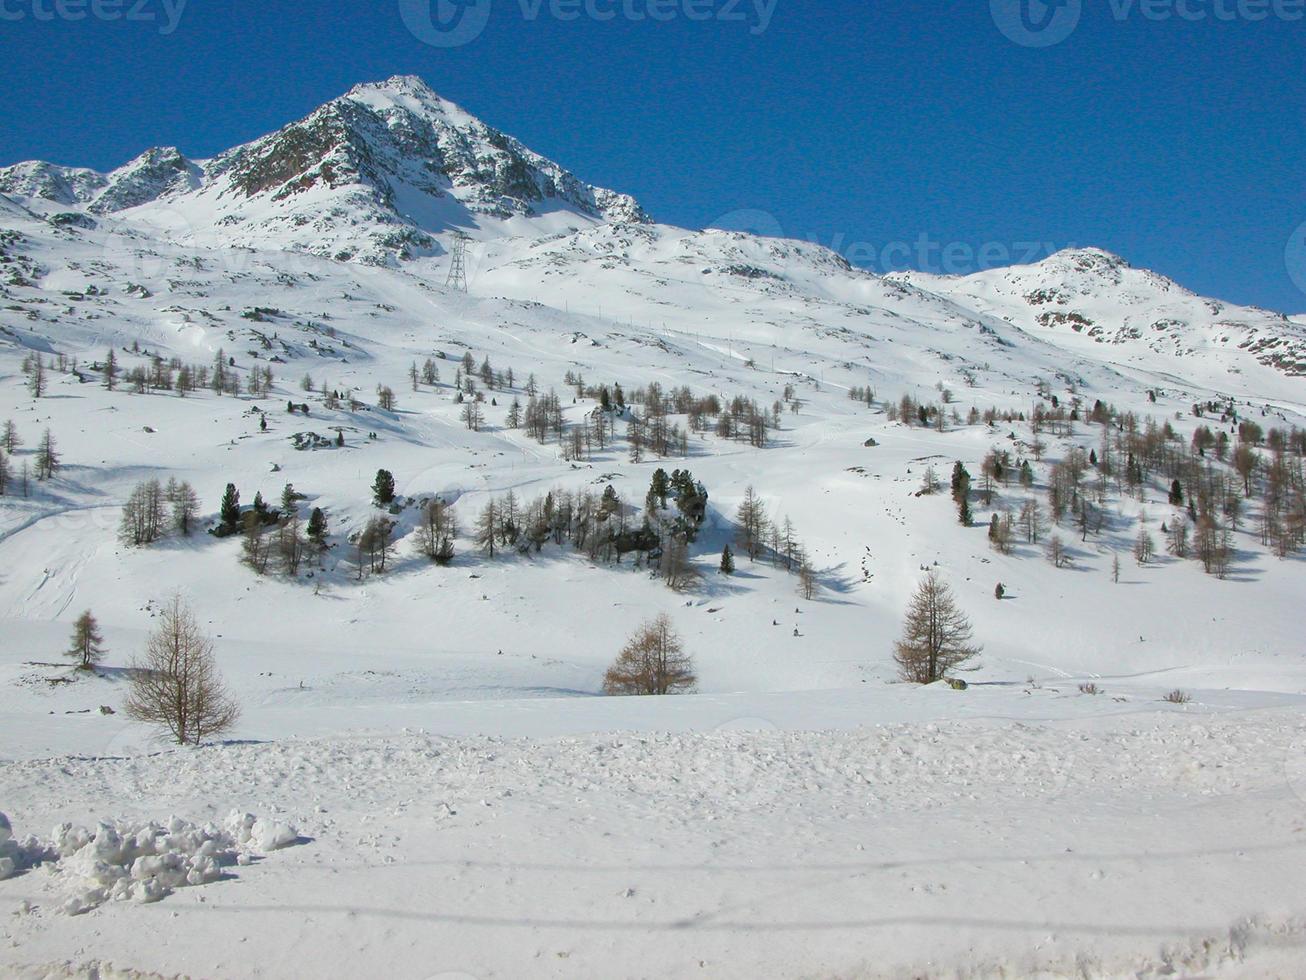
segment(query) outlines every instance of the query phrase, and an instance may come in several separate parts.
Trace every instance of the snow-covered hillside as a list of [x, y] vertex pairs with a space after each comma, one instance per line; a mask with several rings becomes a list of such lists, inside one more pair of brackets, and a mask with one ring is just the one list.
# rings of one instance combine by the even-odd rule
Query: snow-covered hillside
[[[0, 170], [0, 417], [17, 435], [0, 512], [0, 800], [18, 835], [105, 818], [219, 820], [234, 808], [294, 824], [302, 842], [146, 909], [111, 904], [73, 919], [56, 911], [71, 884], [49, 866], [0, 883], [0, 971], [96, 962], [166, 974], [296, 974], [306, 950], [331, 951], [320, 974], [349, 976], [372, 964], [388, 975], [981, 975], [992, 973], [1282, 972], [1301, 955], [1300, 849], [1306, 660], [1296, 611], [1306, 585], [1299, 528], [1306, 393], [1300, 319], [1230, 307], [1091, 249], [961, 279], [866, 274], [818, 245], [653, 224], [630, 198], [589, 187], [406, 78], [356, 89], [280, 132], [206, 162], [156, 150], [109, 176], [33, 163]], [[174, 591], [195, 609], [243, 715], [228, 744], [174, 751], [121, 711], [133, 661]], [[968, 691], [900, 684], [892, 653], [911, 594], [925, 568], [941, 570], [985, 647]], [[242, 535], [211, 536], [227, 484], [276, 508], [288, 483], [303, 517], [320, 508], [328, 524], [321, 556], [252, 570]], [[664, 612], [684, 639], [698, 674], [697, 693], [675, 698], [601, 698], [604, 672], [637, 624]], [[142, 482], [187, 481], [200, 496], [200, 530], [137, 548], [120, 537], [122, 506]], [[676, 508], [648, 504], [655, 471], [689, 470], [709, 497], [673, 590], [661, 549], [615, 533], [672, 526]], [[757, 562], [738, 552], [736, 513], [751, 486], [779, 528], [788, 517], [816, 583], [810, 597], [766, 541]], [[461, 528], [448, 567], [416, 547], [423, 503], [452, 504]], [[90, 608], [109, 650], [96, 672], [74, 671], [63, 654], [74, 619]], [[547, 506], [595, 507], [584, 545], [564, 526], [525, 546]], [[383, 572], [359, 553], [359, 532], [383, 517], [396, 544]], [[154, 914], [194, 931], [154, 949], [128, 940]], [[454, 230], [468, 233], [468, 293], [444, 288]], [[519, 515], [489, 555], [475, 533], [490, 503]], [[1212, 521], [1219, 557], [1165, 548], [1180, 522], [1196, 536]], [[1047, 526], [995, 547], [989, 522], [1020, 524], [1035, 500]], [[963, 527], [947, 485], [956, 462], [969, 469], [971, 524]], [[242, 925], [242, 909], [295, 909], [271, 931]], [[395, 475], [395, 506], [372, 503], [378, 469]], [[48, 430], [60, 464], [42, 480], [39, 446]], [[217, 937], [245, 929], [248, 943], [213, 953]], [[1045, 552], [1056, 534], [1069, 559], [1054, 567]], [[718, 572], [725, 546], [736, 547], [734, 576]], [[1143, 535], [1157, 554], [1134, 561]]]
[[1281, 314], [1200, 297], [1156, 272], [1132, 268], [1124, 259], [1098, 249], [1064, 250], [1035, 265], [990, 270], [963, 277], [945, 277], [916, 272], [897, 273], [888, 277], [944, 295], [972, 308], [1002, 318], [1034, 332], [1056, 335], [1056, 342], [1072, 350], [1091, 351], [1096, 344], [1103, 360], [1128, 364], [1149, 363], [1149, 355], [1160, 354], [1183, 360], [1184, 370], [1174, 372], [1184, 379], [1200, 378], [1219, 389], [1244, 369], [1245, 360], [1234, 352], [1249, 354], [1258, 362], [1295, 377], [1306, 376], [1306, 334], [1299, 323]]

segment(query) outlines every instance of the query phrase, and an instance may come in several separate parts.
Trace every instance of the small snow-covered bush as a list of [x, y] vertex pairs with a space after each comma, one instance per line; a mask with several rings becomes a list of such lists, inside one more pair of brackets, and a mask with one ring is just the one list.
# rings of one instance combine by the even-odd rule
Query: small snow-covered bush
[[1180, 689], [1175, 689], [1165, 695], [1163, 700], [1170, 703], [1179, 704], [1187, 704], [1191, 699], [1190, 695]]

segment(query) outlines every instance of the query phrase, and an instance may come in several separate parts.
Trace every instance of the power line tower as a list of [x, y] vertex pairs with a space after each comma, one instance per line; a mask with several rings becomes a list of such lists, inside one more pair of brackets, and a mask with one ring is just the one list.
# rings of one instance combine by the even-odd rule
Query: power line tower
[[466, 293], [468, 289], [465, 258], [468, 239], [467, 235], [460, 231], [455, 232], [452, 243], [450, 266], [446, 282], [446, 288], [454, 288]]

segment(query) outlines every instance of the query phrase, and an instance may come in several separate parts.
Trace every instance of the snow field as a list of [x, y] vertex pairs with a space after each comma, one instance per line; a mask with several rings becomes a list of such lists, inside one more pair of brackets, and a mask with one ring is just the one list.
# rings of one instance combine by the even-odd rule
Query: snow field
[[[226, 882], [185, 889], [157, 907], [183, 916], [185, 935], [143, 948], [125, 933], [128, 911], [111, 902], [90, 917], [59, 914], [57, 876], [28, 872], [0, 893], [0, 922], [24, 964], [56, 962], [59, 950], [87, 949], [104, 961], [165, 974], [350, 976], [363, 969], [416, 978], [457, 970], [473, 976], [690, 975], [984, 976], [998, 974], [1188, 975], [1269, 976], [1302, 953], [1298, 904], [1306, 802], [1284, 774], [1306, 738], [1299, 712], [1279, 708], [1215, 717], [1126, 717], [1094, 723], [947, 722], [821, 733], [761, 730], [516, 739], [395, 735], [220, 746], [115, 759], [66, 758], [6, 764], [0, 771], [0, 798], [24, 800], [21, 825], [98, 812], [107, 798], [134, 809], [190, 806], [193, 819], [214, 819], [235, 799], [252, 800], [310, 840]], [[274, 929], [246, 929], [251, 908], [273, 917]], [[1252, 823], [1254, 836], [1230, 833]]]

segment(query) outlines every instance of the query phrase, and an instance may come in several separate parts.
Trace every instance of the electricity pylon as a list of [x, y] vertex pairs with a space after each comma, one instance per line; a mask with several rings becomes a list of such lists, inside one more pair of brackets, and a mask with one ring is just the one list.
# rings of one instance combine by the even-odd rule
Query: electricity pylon
[[468, 289], [465, 258], [468, 239], [467, 235], [460, 231], [454, 234], [452, 245], [450, 265], [446, 283], [446, 288], [454, 288], [466, 293]]

